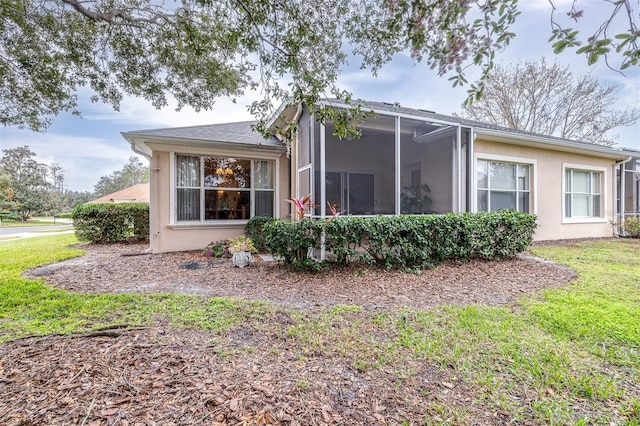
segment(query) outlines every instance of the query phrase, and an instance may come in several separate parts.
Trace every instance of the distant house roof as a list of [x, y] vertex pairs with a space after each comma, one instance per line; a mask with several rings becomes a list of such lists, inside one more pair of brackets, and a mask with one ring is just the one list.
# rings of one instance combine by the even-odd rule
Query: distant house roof
[[95, 203], [114, 203], [137, 202], [149, 203], [149, 183], [143, 183], [141, 184], [137, 184], [121, 190], [87, 202], [90, 204]]

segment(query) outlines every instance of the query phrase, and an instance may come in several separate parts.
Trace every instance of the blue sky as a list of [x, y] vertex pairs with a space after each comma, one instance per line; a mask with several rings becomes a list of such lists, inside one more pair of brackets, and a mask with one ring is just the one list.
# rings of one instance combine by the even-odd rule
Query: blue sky
[[[28, 145], [36, 154], [39, 162], [60, 164], [65, 174], [65, 189], [79, 191], [92, 191], [99, 178], [121, 168], [134, 154], [119, 132], [134, 130], [252, 120], [246, 106], [261, 95], [257, 92], [248, 92], [234, 104], [226, 99], [220, 99], [211, 110], [197, 113], [187, 107], [178, 113], [172, 105], [159, 111], [141, 99], [125, 98], [118, 113], [107, 105], [90, 103], [88, 93], [80, 93], [82, 118], [66, 114], [58, 116], [46, 133], [36, 133], [9, 127], [0, 127], [0, 148], [5, 149]], [[374, 79], [368, 71], [359, 70], [356, 61], [344, 71], [340, 78], [340, 85], [353, 93], [354, 97], [376, 101], [399, 102], [404, 106], [432, 110], [445, 114], [459, 112], [466, 95], [466, 87], [452, 88], [446, 77], [438, 77], [436, 73], [423, 64], [414, 64], [407, 55], [398, 55], [393, 61], [385, 66]], [[549, 64], [555, 60], [563, 65], [569, 65], [574, 74], [593, 73], [601, 81], [617, 85], [618, 108], [640, 107], [640, 67], [626, 72], [624, 76], [607, 68], [602, 61], [591, 67], [587, 67], [585, 58], [571, 52], [555, 55], [547, 41], [550, 35], [550, 7], [547, 0], [522, 0], [520, 6], [522, 13], [514, 30], [517, 36], [509, 47], [497, 55], [497, 60], [507, 63], [546, 57]], [[584, 28], [602, 21], [603, 0], [584, 0], [577, 4], [585, 10], [585, 17], [578, 28]], [[618, 134], [617, 145], [640, 150], [640, 122], [634, 126], [615, 129], [612, 133]], [[569, 0], [560, 0], [555, 3], [560, 6], [568, 4]]]

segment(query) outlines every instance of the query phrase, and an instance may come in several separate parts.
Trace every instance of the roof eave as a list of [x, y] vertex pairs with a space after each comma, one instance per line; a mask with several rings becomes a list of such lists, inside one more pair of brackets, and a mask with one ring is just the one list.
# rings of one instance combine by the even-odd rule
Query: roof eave
[[629, 154], [616, 149], [599, 145], [550, 138], [542, 136], [525, 134], [479, 127], [475, 127], [474, 132], [476, 136], [481, 135], [485, 140], [508, 143], [526, 146], [551, 149], [561, 151], [582, 154], [588, 153], [596, 156], [620, 160], [628, 158]]
[[279, 146], [263, 144], [242, 143], [226, 141], [210, 140], [152, 135], [136, 132], [122, 132], [122, 136], [132, 144], [132, 150], [134, 146], [152, 155], [153, 149], [149, 147], [149, 143], [159, 144], [210, 147], [214, 146], [220, 148], [225, 148], [266, 151], [280, 151], [285, 152], [287, 148], [283, 145]]

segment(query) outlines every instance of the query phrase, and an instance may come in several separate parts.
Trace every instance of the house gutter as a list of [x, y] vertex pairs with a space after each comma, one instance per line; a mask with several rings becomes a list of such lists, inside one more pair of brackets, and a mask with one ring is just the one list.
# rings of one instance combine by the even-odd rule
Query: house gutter
[[586, 152], [612, 159], [620, 160], [628, 157], [628, 155], [616, 149], [591, 144], [558, 139], [554, 139], [543, 136], [512, 132], [485, 128], [475, 126], [475, 137], [483, 136], [485, 140], [510, 143], [520, 145], [538, 147], [541, 145], [547, 148], [561, 151], [579, 153], [583, 154]]
[[[297, 105], [297, 109], [291, 120], [291, 122], [297, 122], [299, 119], [302, 113], [303, 107], [302, 108], [302, 103], [299, 102]], [[283, 136], [279, 133], [274, 133], [274, 136], [281, 142], [287, 146], [287, 142]], [[290, 152], [290, 147], [288, 149]]]

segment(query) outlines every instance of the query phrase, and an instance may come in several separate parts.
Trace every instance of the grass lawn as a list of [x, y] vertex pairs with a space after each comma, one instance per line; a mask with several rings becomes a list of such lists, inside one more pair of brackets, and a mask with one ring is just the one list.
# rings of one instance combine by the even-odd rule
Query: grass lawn
[[70, 224], [72, 223], [72, 220], [67, 218], [56, 218], [54, 221], [54, 218], [50, 216], [47, 217], [34, 217], [30, 219], [25, 222], [20, 221], [2, 220], [0, 224], [0, 227], [6, 228], [27, 227], [41, 226], [44, 227], [56, 225], [55, 226]]
[[[587, 242], [571, 246], [534, 247], [533, 253], [566, 264], [577, 270], [579, 278], [567, 287], [530, 296], [514, 307], [448, 306], [427, 310], [367, 311], [355, 306], [341, 306], [308, 311], [289, 309], [263, 303], [170, 294], [83, 295], [54, 289], [37, 280], [20, 278], [21, 271], [40, 265], [79, 255], [80, 251], [66, 247], [76, 241], [72, 235], [59, 235], [0, 243], [0, 342], [31, 334], [69, 333], [118, 324], [141, 325], [159, 322], [172, 326], [211, 330], [221, 336], [233, 329], [275, 329], [283, 342], [299, 347], [302, 354], [339, 357], [361, 372], [391, 369], [396, 373], [396, 386], [402, 386], [412, 376], [416, 365], [435, 365], [450, 376], [449, 380], [473, 389], [486, 406], [495, 407], [508, 414], [512, 423], [534, 424], [640, 424], [640, 240], [627, 240]], [[425, 406], [425, 424], [439, 424], [428, 413], [441, 412], [446, 424], [465, 424], [465, 410], [442, 401], [441, 406]], [[273, 321], [274, 317], [286, 317], [286, 321]]]

